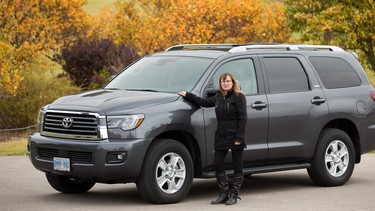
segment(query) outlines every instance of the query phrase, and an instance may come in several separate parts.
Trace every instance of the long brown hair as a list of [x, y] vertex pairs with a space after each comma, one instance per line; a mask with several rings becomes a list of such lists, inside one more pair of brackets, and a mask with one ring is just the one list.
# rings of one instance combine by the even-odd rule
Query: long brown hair
[[234, 93], [237, 95], [239, 94], [237, 93], [242, 93], [240, 88], [238, 82], [231, 73], [225, 72], [227, 73], [224, 73], [220, 76], [219, 81], [221, 94], [222, 92], [223, 96], [225, 92], [224, 91], [222, 88], [221, 83], [221, 81], [225, 80], [227, 77], [228, 75], [231, 78], [233, 86]]

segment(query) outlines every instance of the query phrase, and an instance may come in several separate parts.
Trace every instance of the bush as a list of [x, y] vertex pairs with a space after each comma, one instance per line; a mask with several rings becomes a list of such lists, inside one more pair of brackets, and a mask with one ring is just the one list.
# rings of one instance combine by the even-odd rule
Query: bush
[[52, 102], [61, 96], [73, 93], [77, 93], [81, 90], [77, 87], [73, 86], [70, 80], [63, 77], [57, 78], [56, 72], [58, 68], [57, 66], [53, 66], [54, 69], [48, 71], [42, 69], [38, 66], [34, 64], [34, 69], [32, 72], [28, 72], [24, 75], [24, 79], [21, 83], [21, 87], [17, 95], [18, 96], [2, 96], [0, 99], [0, 130], [2, 130], [2, 137], [6, 131], [4, 129], [22, 128], [35, 125], [39, 109], [44, 105]]
[[54, 59], [61, 64], [65, 72], [64, 75], [69, 76], [77, 87], [79, 86], [83, 89], [88, 89], [100, 87], [106, 83], [110, 77], [108, 76], [116, 74], [127, 65], [139, 58], [135, 47], [129, 44], [115, 44], [111, 39], [103, 39], [93, 38], [90, 40], [78, 40], [74, 45], [62, 49], [60, 55], [55, 55]]

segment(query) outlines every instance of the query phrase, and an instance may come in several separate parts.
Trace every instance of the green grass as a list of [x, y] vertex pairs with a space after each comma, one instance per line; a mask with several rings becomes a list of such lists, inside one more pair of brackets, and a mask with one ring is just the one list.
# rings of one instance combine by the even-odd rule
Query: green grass
[[4, 156], [23, 155], [27, 155], [27, 138], [20, 138], [22, 139], [16, 140], [4, 141], [0, 142], [0, 156]]

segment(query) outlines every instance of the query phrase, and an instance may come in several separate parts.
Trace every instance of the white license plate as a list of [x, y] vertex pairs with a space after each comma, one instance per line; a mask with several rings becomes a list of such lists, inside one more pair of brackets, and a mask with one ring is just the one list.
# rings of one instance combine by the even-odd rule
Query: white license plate
[[61, 171], [65, 171], [70, 172], [70, 162], [69, 158], [65, 158], [55, 157], [53, 159], [54, 170]]

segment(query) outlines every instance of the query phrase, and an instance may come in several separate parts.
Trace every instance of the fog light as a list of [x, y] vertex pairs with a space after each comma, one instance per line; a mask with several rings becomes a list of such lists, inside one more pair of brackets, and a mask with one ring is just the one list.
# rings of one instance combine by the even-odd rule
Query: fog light
[[122, 163], [126, 160], [127, 152], [111, 152], [107, 153], [106, 163], [111, 164], [115, 164]]
[[119, 154], [118, 153], [117, 158], [119, 160], [123, 160], [125, 157], [126, 153], [124, 152]]

